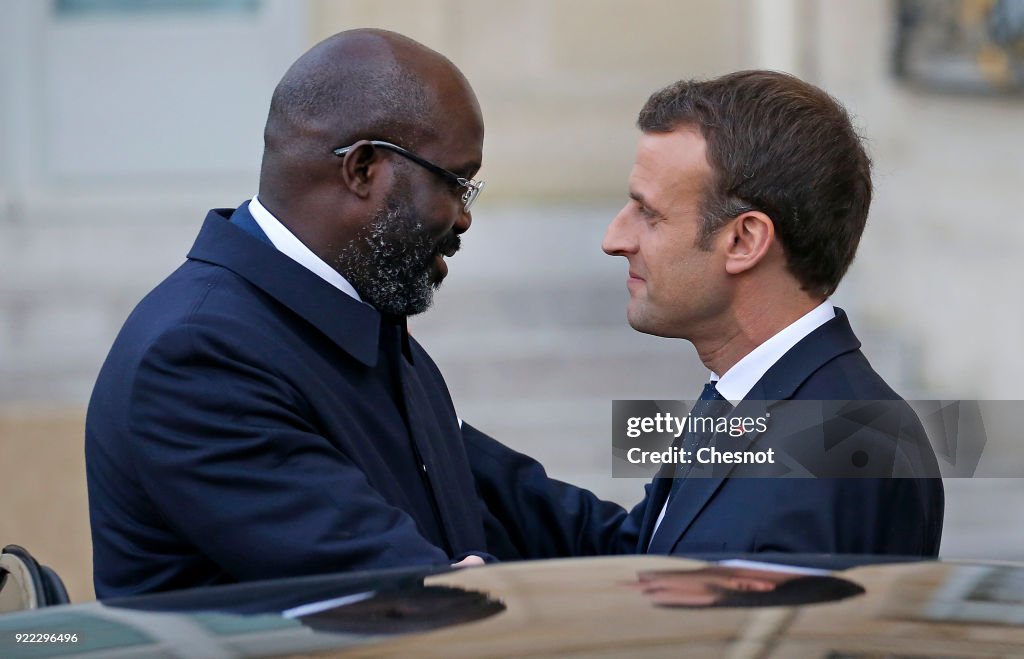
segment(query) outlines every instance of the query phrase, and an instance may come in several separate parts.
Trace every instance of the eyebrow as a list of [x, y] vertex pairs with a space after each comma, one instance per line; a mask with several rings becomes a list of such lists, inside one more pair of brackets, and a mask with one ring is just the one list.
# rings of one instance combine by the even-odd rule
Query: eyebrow
[[646, 207], [652, 213], [659, 217], [665, 217], [662, 213], [647, 202], [644, 196], [640, 193], [631, 189], [629, 192], [629, 197], [641, 205]]
[[482, 165], [479, 161], [474, 161], [452, 168], [448, 170], [465, 178], [473, 178], [479, 171]]

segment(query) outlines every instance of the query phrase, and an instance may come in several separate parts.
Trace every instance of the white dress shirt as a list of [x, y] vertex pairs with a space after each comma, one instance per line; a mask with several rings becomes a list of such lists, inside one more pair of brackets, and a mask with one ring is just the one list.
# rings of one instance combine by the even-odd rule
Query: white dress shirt
[[770, 368], [800, 341], [816, 329], [835, 317], [835, 309], [828, 299], [754, 349], [740, 360], [721, 377], [711, 372], [710, 379], [718, 391], [724, 398], [735, 403], [743, 399]]
[[260, 203], [257, 195], [249, 203], [249, 212], [274, 246], [281, 252], [309, 270], [333, 286], [355, 299], [362, 302], [361, 298], [352, 285], [338, 272], [315, 254], [292, 233]]
[[[799, 342], [816, 329], [835, 317], [834, 305], [827, 299], [803, 316], [768, 339], [742, 358], [721, 377], [711, 371], [710, 378], [721, 396], [735, 404], [742, 400], [771, 367]], [[665, 515], [669, 501], [666, 499], [651, 536], [653, 538]]]

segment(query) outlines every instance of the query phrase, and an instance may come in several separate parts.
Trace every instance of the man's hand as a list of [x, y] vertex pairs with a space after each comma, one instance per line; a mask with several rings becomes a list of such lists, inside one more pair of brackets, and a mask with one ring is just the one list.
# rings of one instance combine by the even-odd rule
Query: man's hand
[[484, 560], [480, 557], [475, 555], [471, 555], [456, 563], [452, 564], [452, 567], [461, 568], [481, 566], [485, 565]]

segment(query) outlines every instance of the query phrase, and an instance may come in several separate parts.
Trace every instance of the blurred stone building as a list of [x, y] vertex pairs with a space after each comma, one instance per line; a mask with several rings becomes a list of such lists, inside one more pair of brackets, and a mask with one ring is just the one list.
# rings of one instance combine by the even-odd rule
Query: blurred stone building
[[[112, 339], [135, 301], [181, 262], [209, 207], [236, 205], [255, 193], [266, 111], [273, 86], [291, 61], [317, 40], [345, 28], [374, 25], [402, 32], [444, 53], [460, 67], [478, 92], [487, 125], [483, 178], [489, 182], [435, 309], [411, 324], [445, 373], [461, 416], [549, 465], [551, 473], [629, 505], [641, 497], [641, 481], [610, 478], [609, 429], [611, 398], [693, 398], [707, 375], [688, 344], [636, 334], [625, 325], [625, 262], [602, 255], [599, 240], [623, 200], [636, 137], [635, 114], [651, 91], [682, 77], [707, 77], [742, 68], [784, 69], [822, 86], [850, 108], [874, 158], [877, 195], [859, 255], [836, 299], [849, 313], [877, 369], [906, 397], [1023, 399], [1024, 315], [1015, 289], [1024, 281], [1024, 224], [1015, 217], [1024, 162], [1024, 100], [1015, 96], [942, 94], [903, 83], [891, 74], [898, 9], [896, 1], [788, 0], [517, 0], [3, 0], [0, 9], [0, 486], [7, 513], [0, 521], [0, 543], [21, 542], [68, 575], [74, 598], [91, 596], [81, 433], [82, 417], [93, 380]], [[1024, 534], [1009, 514], [1024, 502], [1018, 480], [949, 482], [944, 555], [1024, 558]]]

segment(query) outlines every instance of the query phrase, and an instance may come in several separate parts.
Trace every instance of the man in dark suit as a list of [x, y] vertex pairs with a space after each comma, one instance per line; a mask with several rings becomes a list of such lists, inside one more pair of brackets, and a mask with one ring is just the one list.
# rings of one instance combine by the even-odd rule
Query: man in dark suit
[[472, 178], [480, 167], [484, 128], [477, 100], [466, 79], [446, 58], [407, 38], [385, 31], [357, 30], [333, 36], [308, 51], [286, 72], [271, 100], [258, 196], [236, 209], [211, 210], [185, 263], [146, 297], [126, 321], [98, 377], [88, 411], [85, 443], [96, 591], [99, 598], [264, 578], [411, 565], [479, 564], [485, 551], [485, 514], [477, 499], [454, 408], [442, 377], [428, 355], [406, 332], [405, 317], [425, 310], [471, 220], [470, 207], [483, 185]]
[[[734, 438], [726, 434], [684, 433], [683, 449], [775, 450], [795, 456], [823, 446], [809, 472], [837, 476], [889, 476], [884, 478], [748, 478], [765, 474], [748, 466], [725, 465], [698, 476], [686, 467], [665, 465], [631, 513], [569, 485], [548, 479], [539, 464], [504, 447], [471, 427], [463, 428], [477, 485], [489, 508], [502, 522], [521, 556], [536, 557], [628, 552], [683, 554], [777, 552], [937, 555], [944, 499], [934, 457], [915, 414], [867, 363], [844, 312], [828, 301], [854, 257], [871, 200], [870, 162], [843, 108], [823, 91], [786, 74], [750, 70], [703, 82], [678, 82], [652, 95], [638, 117], [642, 133], [629, 183], [629, 201], [611, 223], [603, 242], [605, 252], [628, 259], [628, 321], [639, 332], [690, 340], [711, 374], [700, 404], [719, 407], [719, 415], [773, 416], [766, 431]], [[839, 414], [815, 419], [808, 401], [892, 401], [888, 404], [850, 405]]]

